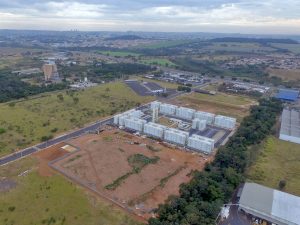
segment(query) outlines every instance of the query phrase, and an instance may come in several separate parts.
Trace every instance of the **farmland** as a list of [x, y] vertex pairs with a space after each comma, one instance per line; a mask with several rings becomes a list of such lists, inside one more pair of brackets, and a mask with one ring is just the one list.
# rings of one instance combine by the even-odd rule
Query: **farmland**
[[181, 96], [174, 100], [174, 104], [180, 105], [192, 108], [199, 110], [207, 111], [212, 113], [235, 117], [240, 122], [242, 118], [248, 115], [250, 106], [257, 103], [256, 101], [246, 97], [240, 96], [231, 95], [220, 93], [215, 94], [217, 95], [209, 95], [197, 93], [192, 93], [187, 95]]
[[142, 218], [146, 219], [150, 217], [154, 209], [156, 208], [167, 199], [169, 195], [177, 195], [179, 190], [179, 185], [190, 180], [190, 174], [192, 170], [201, 170], [207, 161], [210, 161], [213, 156], [209, 157], [177, 150], [149, 139], [138, 137], [117, 129], [109, 128], [104, 131], [99, 135], [86, 135], [68, 142], [68, 143], [80, 150], [73, 153], [52, 164], [55, 169], [63, 173], [76, 182], [82, 184], [97, 193], [101, 196], [115, 203], [129, 212], [133, 212]]
[[300, 79], [300, 69], [289, 70], [277, 69], [269, 69], [268, 71], [270, 74], [270, 76], [275, 76], [280, 78], [285, 81], [299, 81]]
[[63, 91], [39, 95], [32, 98], [4, 104], [0, 104], [0, 126], [5, 132], [0, 133], [0, 156], [15, 150], [20, 149], [33, 144], [38, 143], [51, 137], [75, 128], [81, 127], [85, 124], [115, 113], [121, 111], [134, 107], [138, 104], [152, 100], [152, 97], [141, 97], [137, 95], [129, 88], [125, 84], [117, 82], [94, 87], [83, 91], [69, 92]]
[[[16, 182], [16, 187], [12, 188], [9, 192], [0, 192], [0, 223], [4, 225], [18, 225], [43, 224], [88, 225], [101, 224], [118, 225], [127, 224], [138, 225], [139, 223], [132, 220], [123, 212], [115, 208], [93, 195], [86, 192], [68, 181], [60, 175], [56, 174], [47, 177], [41, 176], [37, 170], [38, 165], [36, 160], [32, 158], [27, 158], [1, 168], [0, 176], [5, 177], [12, 182]], [[23, 171], [29, 171], [26, 173]], [[17, 176], [21, 174], [23, 176]]]
[[257, 160], [248, 172], [248, 176], [249, 180], [277, 189], [279, 184], [280, 180], [286, 180], [286, 185], [284, 191], [297, 195], [300, 195], [300, 157], [299, 153], [300, 149], [300, 145], [298, 144], [288, 142], [277, 139], [276, 137], [270, 136], [262, 145], [260, 154]]

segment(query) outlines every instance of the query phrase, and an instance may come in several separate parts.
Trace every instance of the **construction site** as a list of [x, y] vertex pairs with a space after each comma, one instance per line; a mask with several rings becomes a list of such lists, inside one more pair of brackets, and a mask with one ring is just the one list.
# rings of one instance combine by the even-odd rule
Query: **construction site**
[[52, 157], [46, 165], [59, 172], [74, 182], [79, 184], [128, 212], [144, 220], [154, 216], [154, 210], [172, 195], [178, 195], [180, 184], [189, 182], [192, 177], [191, 174], [196, 170], [202, 170], [206, 164], [214, 159], [215, 149], [220, 145], [225, 143], [228, 138], [234, 131], [236, 127], [236, 122], [234, 118], [208, 113], [155, 101], [144, 106], [116, 115], [111, 119], [109, 124], [103, 126], [94, 133], [86, 134], [55, 146], [51, 147], [52, 154], [58, 157]]

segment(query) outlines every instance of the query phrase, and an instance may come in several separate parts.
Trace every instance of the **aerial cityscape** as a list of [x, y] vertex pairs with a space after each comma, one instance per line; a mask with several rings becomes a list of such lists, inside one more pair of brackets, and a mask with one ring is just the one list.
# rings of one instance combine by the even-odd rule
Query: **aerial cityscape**
[[0, 225], [254, 225], [300, 225], [300, 2], [296, 0], [283, 1], [232, 0], [178, 1], [162, 0], [148, 1], [116, 0], [40, 1], [0, 0]]

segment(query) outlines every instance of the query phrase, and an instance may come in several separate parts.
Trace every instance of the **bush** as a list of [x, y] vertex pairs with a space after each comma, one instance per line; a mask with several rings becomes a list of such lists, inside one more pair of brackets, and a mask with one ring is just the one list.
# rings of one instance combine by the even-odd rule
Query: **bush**
[[6, 131], [4, 128], [0, 128], [0, 134], [4, 134]]

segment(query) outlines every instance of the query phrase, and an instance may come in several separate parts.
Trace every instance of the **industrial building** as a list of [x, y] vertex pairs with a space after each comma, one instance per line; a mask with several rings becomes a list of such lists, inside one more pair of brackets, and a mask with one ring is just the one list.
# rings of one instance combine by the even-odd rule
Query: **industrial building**
[[276, 190], [254, 183], [245, 183], [241, 195], [239, 202], [239, 209], [240, 209], [251, 215], [265, 220], [271, 223], [279, 225], [300, 225], [300, 197], [295, 196], [287, 193]]
[[194, 117], [200, 119], [200, 120], [204, 120], [208, 123], [206, 124], [212, 124], [214, 120], [215, 115], [211, 113], [199, 111], [197, 111], [194, 116]]
[[124, 121], [125, 127], [132, 130], [140, 132], [143, 132], [144, 128], [144, 124], [148, 123], [147, 122], [147, 121], [142, 119], [129, 117], [127, 118], [125, 118]]
[[144, 125], [144, 133], [147, 135], [158, 138], [163, 139], [164, 135], [164, 131], [168, 128], [166, 126], [155, 123], [150, 122]]
[[300, 111], [295, 109], [291, 109], [285, 108], [282, 113], [281, 121], [281, 125], [279, 139], [296, 143], [300, 144]]
[[280, 89], [278, 93], [276, 94], [275, 98], [285, 101], [293, 102], [297, 100], [299, 96], [299, 90], [285, 89]]
[[193, 109], [182, 107], [180, 107], [176, 109], [176, 115], [177, 117], [189, 120], [192, 120], [194, 116], [195, 112], [195, 110]]
[[206, 129], [206, 120], [201, 120], [197, 118], [195, 118], [192, 122], [192, 129], [194, 129], [202, 131]]
[[176, 110], [178, 107], [174, 105], [162, 103], [161, 105], [160, 103], [160, 109], [159, 107], [160, 113], [170, 115], [175, 115], [176, 111]]
[[167, 128], [169, 129], [165, 130], [164, 136], [164, 140], [165, 140], [172, 143], [178, 144], [185, 147], [187, 139], [189, 135], [189, 133], [184, 131], [178, 130], [179, 129]]
[[209, 138], [204, 137], [197, 135], [193, 134], [195, 135], [190, 136], [187, 141], [187, 147], [198, 151], [202, 151], [209, 154], [210, 153], [213, 151], [214, 147], [214, 140]]
[[235, 127], [236, 123], [236, 118], [228, 117], [220, 115], [219, 115], [215, 117], [214, 121], [214, 125], [220, 127], [228, 129], [233, 129]]

